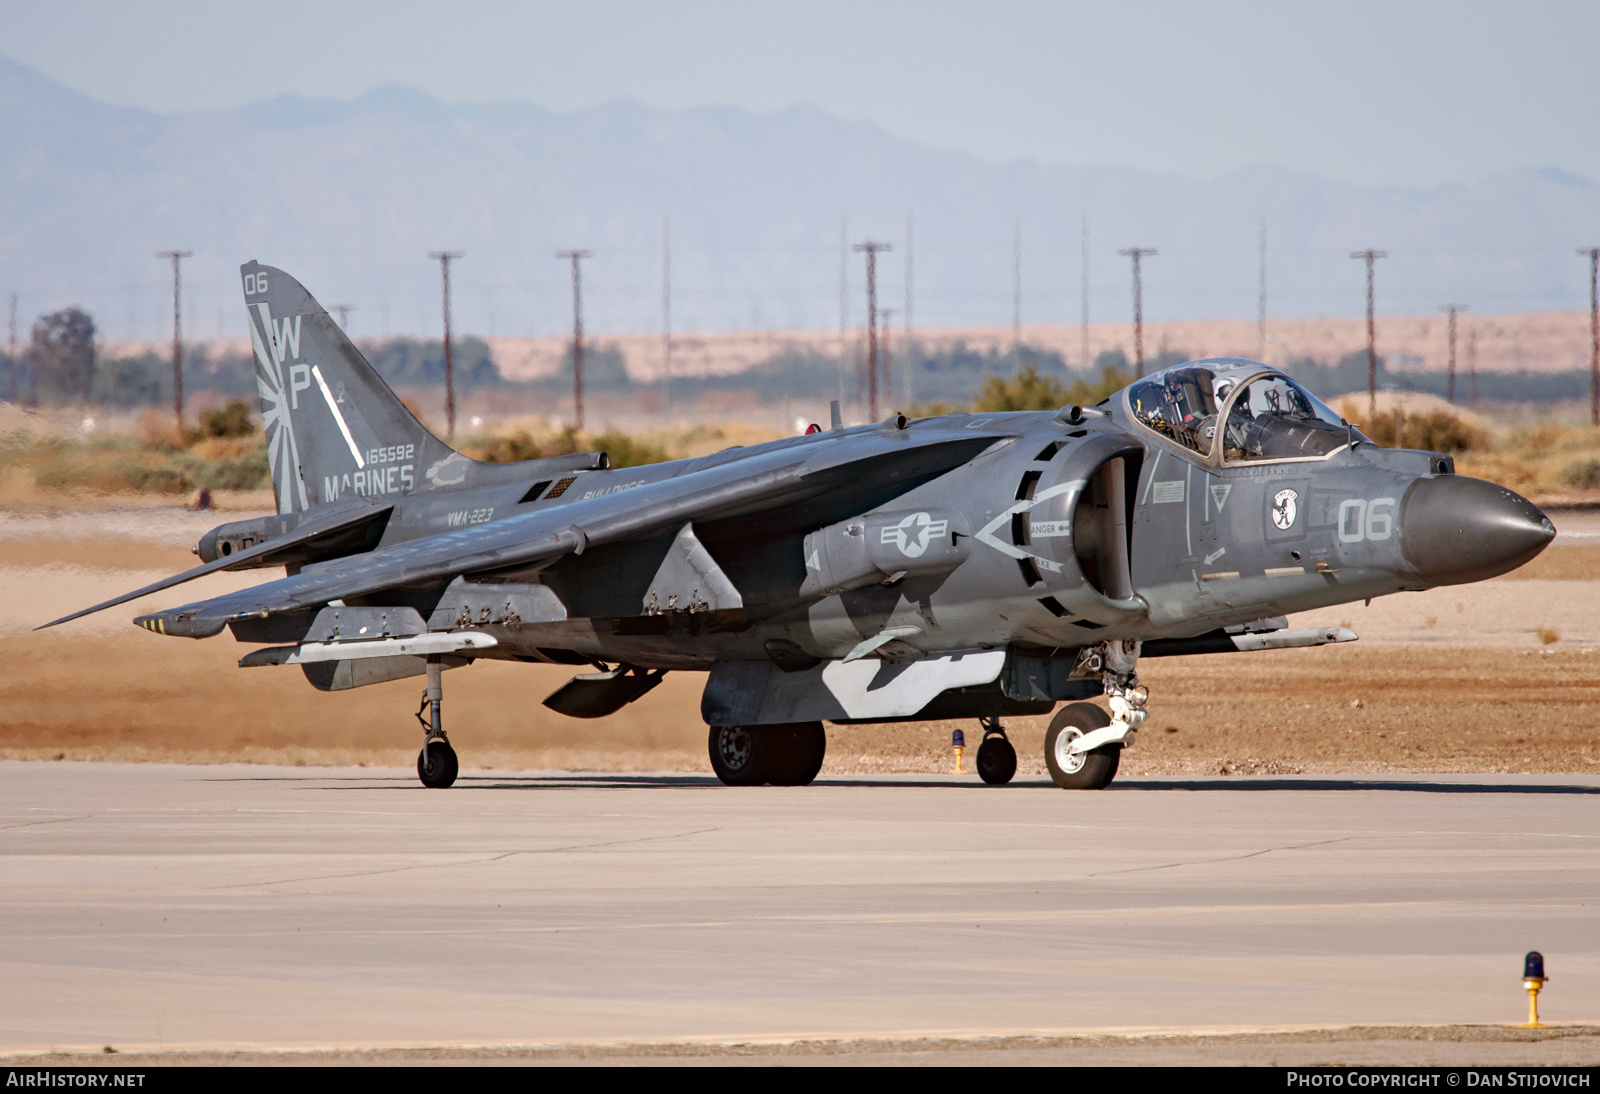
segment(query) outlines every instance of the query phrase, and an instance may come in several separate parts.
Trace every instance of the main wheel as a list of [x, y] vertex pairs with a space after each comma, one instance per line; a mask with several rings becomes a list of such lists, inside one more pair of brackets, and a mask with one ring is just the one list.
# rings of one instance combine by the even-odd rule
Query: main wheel
[[1017, 756], [1014, 748], [1007, 738], [996, 734], [983, 738], [976, 755], [976, 767], [981, 779], [988, 785], [1004, 785], [1014, 777], [1017, 766]]
[[767, 748], [759, 727], [731, 726], [711, 726], [709, 731], [708, 750], [713, 771], [724, 784], [732, 786], [746, 786], [759, 785], [767, 781], [766, 768]]
[[1119, 766], [1121, 745], [1107, 745], [1082, 753], [1070, 753], [1070, 747], [1073, 740], [1095, 730], [1108, 726], [1111, 721], [1109, 714], [1101, 708], [1085, 701], [1064, 706], [1052, 719], [1045, 738], [1045, 758], [1053, 780], [1062, 789], [1102, 789], [1111, 783]]
[[808, 785], [814, 780], [823, 762], [826, 748], [826, 734], [821, 721], [758, 727], [767, 755], [766, 779], [773, 785], [786, 786]]
[[448, 788], [455, 782], [459, 772], [458, 758], [452, 746], [443, 739], [429, 742], [419, 754], [417, 765], [418, 776], [426, 788]]

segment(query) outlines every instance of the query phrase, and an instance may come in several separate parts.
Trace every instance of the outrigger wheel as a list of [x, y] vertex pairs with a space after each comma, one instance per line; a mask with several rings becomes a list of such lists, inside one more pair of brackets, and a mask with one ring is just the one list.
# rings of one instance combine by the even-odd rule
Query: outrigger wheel
[[1075, 738], [1111, 724], [1111, 717], [1105, 710], [1089, 702], [1076, 702], [1063, 707], [1051, 720], [1045, 739], [1045, 757], [1050, 774], [1057, 785], [1064, 789], [1103, 789], [1111, 783], [1117, 772], [1122, 748], [1121, 744], [1105, 745], [1087, 752], [1072, 753], [1069, 748]]
[[807, 785], [814, 780], [823, 762], [826, 746], [826, 735], [821, 721], [759, 726], [710, 726], [708, 740], [708, 751], [713, 771], [724, 784], [732, 786], [752, 786], [766, 784], [781, 786]]
[[1017, 756], [997, 718], [991, 716], [980, 719], [984, 735], [976, 754], [976, 767], [982, 781], [990, 785], [1003, 785], [1010, 782], [1015, 774], [1017, 766]]
[[442, 728], [442, 660], [437, 656], [428, 656], [427, 661], [427, 684], [416, 716], [425, 733], [424, 744], [417, 761], [418, 776], [425, 787], [441, 789], [452, 786], [459, 773], [459, 761]]

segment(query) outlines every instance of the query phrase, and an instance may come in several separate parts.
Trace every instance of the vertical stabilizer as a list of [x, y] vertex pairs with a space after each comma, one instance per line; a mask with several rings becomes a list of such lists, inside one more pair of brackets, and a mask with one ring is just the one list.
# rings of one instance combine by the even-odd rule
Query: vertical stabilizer
[[469, 462], [427, 431], [394, 394], [329, 315], [297, 281], [280, 270], [251, 261], [240, 268], [278, 513], [298, 512], [338, 501], [408, 494], [421, 487], [447, 485], [464, 477]]

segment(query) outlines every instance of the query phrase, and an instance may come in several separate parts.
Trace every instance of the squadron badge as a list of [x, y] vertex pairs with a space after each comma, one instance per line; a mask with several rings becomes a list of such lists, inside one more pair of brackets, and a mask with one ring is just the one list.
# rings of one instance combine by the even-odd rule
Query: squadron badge
[[1286, 489], [1279, 492], [1274, 496], [1272, 507], [1272, 521], [1279, 530], [1289, 530], [1293, 525], [1297, 516], [1297, 505], [1298, 493], [1292, 489]]

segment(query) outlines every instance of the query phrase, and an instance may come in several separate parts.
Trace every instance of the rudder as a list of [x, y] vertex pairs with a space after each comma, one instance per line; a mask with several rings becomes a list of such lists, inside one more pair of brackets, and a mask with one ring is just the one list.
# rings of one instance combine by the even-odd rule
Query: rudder
[[283, 271], [252, 261], [240, 267], [271, 471], [278, 513], [298, 512], [347, 498], [408, 494], [421, 485], [446, 485], [465, 474], [469, 461], [436, 438], [411, 414], [334, 321], [301, 284]]

